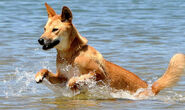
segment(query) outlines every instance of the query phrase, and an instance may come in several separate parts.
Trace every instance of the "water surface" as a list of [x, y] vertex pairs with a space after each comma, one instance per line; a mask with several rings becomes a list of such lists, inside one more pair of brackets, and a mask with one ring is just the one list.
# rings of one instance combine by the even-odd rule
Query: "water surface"
[[1, 35], [0, 44], [0, 94], [0, 109], [36, 109], [34, 110], [42, 109], [46, 110], [65, 109], [89, 110], [93, 109], [98, 110], [105, 109], [128, 110], [126, 109], [157, 110], [170, 109], [183, 110], [185, 106], [185, 77], [182, 77], [178, 84], [174, 87], [161, 91], [158, 96], [150, 98], [146, 100], [132, 100], [128, 99], [130, 96], [124, 92], [119, 93], [111, 96], [105, 89], [99, 89], [100, 92], [96, 91], [89, 97], [86, 95], [79, 95], [75, 97], [69, 97], [61, 95], [67, 93], [65, 90], [60, 94], [58, 95], [44, 85], [35, 83], [34, 76], [36, 72], [43, 68], [47, 68], [54, 72], [56, 68], [55, 65], [56, 50], [43, 51], [37, 41], [37, 40], [43, 32], [43, 27], [47, 20], [47, 14], [44, 6], [44, 2], [48, 2], [56, 11], [57, 13], [61, 13], [62, 6], [66, 5], [72, 10], [74, 18], [73, 22], [81, 34], [89, 40], [89, 45], [93, 46], [103, 54], [105, 58], [135, 73], [148, 83], [152, 83], [163, 74], [171, 57], [176, 53], [185, 53], [185, 0], [163, 0], [159, 1], [149, 0], [108, 0], [104, 1], [92, 0], [64, 0], [60, 1], [54, 0], [34, 0], [0, 0], [0, 37]]

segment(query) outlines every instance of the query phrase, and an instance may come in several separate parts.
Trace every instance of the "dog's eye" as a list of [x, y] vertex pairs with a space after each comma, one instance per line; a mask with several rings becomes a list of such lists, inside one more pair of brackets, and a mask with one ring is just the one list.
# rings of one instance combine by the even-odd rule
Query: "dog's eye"
[[52, 32], [54, 32], [58, 30], [58, 28], [53, 28]]
[[46, 28], [44, 28], [44, 31], [46, 31]]

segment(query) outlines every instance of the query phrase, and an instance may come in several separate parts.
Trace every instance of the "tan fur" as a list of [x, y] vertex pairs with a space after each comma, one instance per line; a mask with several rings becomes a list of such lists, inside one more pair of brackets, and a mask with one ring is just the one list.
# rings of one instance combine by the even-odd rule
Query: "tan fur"
[[164, 88], [173, 86], [179, 79], [182, 74], [183, 72], [184, 74], [185, 68], [185, 55], [183, 54], [177, 54], [172, 57], [168, 67], [166, 71], [162, 77], [160, 78], [155, 82], [154, 83], [152, 86], [152, 89], [153, 93], [157, 94], [160, 90], [164, 89]]
[[48, 13], [48, 16], [51, 17], [55, 16], [56, 14], [56, 12], [46, 3], [45, 2], [46, 9]]
[[[75, 27], [72, 23], [72, 13], [68, 7], [64, 6], [61, 15], [57, 15], [53, 9], [46, 3], [46, 7], [48, 14], [48, 21], [45, 27], [45, 31], [41, 37], [42, 38], [53, 40], [59, 39], [60, 43], [54, 47], [57, 49], [57, 57], [56, 62], [57, 68], [57, 72], [58, 73], [54, 74], [45, 69], [43, 69], [37, 73], [35, 78], [37, 82], [41, 82], [45, 76], [52, 84], [59, 83], [65, 83], [73, 90], [79, 90], [78, 82], [83, 83], [90, 79], [97, 81], [101, 80], [111, 87], [119, 90], [120, 89], [129, 91], [132, 93], [136, 92], [140, 88], [147, 88], [148, 84], [133, 73], [123, 68], [104, 59], [102, 55], [95, 49], [87, 44], [87, 39], [81, 36]], [[185, 66], [185, 60], [184, 55], [180, 54], [173, 57], [165, 74], [158, 80], [154, 83], [152, 87], [152, 91], [156, 94], [162, 89], [171, 85], [175, 83], [182, 73]], [[69, 73], [73, 68], [76, 68], [80, 71], [76, 75]], [[62, 71], [62, 69], [68, 67], [66, 66], [70, 65], [70, 69], [66, 71]], [[52, 28], [58, 28], [58, 31], [52, 32]], [[144, 91], [143, 94], [148, 95], [148, 91]]]

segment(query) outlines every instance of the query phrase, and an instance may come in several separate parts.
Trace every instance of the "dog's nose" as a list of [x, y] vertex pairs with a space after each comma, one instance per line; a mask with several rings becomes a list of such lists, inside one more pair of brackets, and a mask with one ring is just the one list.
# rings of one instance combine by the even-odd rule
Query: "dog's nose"
[[38, 42], [41, 44], [39, 45], [44, 45], [44, 40], [45, 39], [42, 38], [38, 39]]

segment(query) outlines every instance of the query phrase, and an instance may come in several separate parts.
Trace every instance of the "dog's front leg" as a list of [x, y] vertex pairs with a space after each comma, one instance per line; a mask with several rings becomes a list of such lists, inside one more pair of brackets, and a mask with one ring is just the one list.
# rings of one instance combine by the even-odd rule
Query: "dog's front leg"
[[91, 81], [95, 79], [95, 73], [88, 73], [90, 74], [85, 74], [78, 77], [73, 77], [70, 79], [69, 80], [67, 84], [67, 85], [70, 89], [74, 91], [82, 89], [81, 88], [81, 86], [83, 86], [87, 85], [88, 81]]
[[68, 79], [62, 76], [57, 75], [59, 74], [54, 74], [49, 71], [50, 70], [45, 69], [42, 69], [36, 74], [35, 79], [37, 83], [41, 83], [45, 77], [50, 83], [54, 84], [61, 83], [63, 83], [67, 81], [67, 80]]

